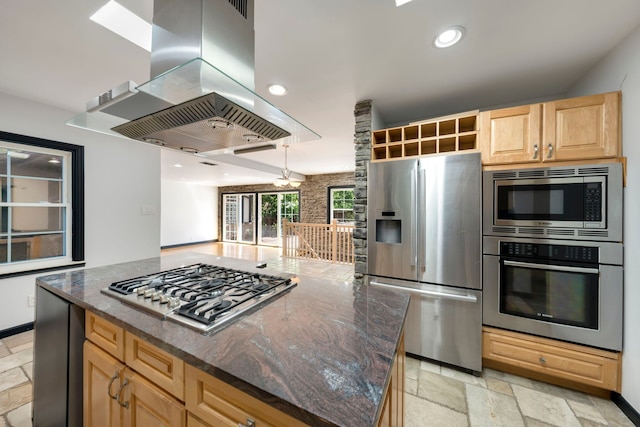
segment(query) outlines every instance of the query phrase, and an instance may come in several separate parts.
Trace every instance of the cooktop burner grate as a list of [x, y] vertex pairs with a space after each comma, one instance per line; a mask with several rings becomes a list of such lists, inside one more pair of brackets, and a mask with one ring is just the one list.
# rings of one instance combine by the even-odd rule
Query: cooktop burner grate
[[113, 283], [103, 292], [128, 303], [197, 329], [206, 331], [290, 289], [296, 285], [291, 279], [264, 274], [247, 272], [208, 264], [194, 264], [161, 272], [125, 280]]

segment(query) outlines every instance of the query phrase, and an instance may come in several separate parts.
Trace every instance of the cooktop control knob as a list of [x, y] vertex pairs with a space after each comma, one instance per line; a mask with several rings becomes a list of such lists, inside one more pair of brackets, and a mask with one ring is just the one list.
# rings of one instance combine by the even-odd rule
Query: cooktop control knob
[[138, 288], [137, 291], [136, 290], [138, 296], [143, 296], [145, 291], [148, 289], [148, 286], [142, 286]]
[[161, 295], [159, 300], [160, 304], [167, 304], [169, 301], [170, 297], [164, 294], [162, 295]]
[[180, 298], [176, 297], [170, 297], [168, 303], [169, 307], [178, 307], [180, 304]]

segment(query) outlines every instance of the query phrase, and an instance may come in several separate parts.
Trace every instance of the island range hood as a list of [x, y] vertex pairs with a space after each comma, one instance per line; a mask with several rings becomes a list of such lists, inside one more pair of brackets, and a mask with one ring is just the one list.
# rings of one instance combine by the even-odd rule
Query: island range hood
[[319, 139], [317, 134], [274, 106], [254, 92], [254, 38], [254, 0], [155, 0], [154, 5], [151, 62], [151, 80], [141, 85], [128, 81], [98, 96], [87, 103], [87, 111], [71, 119], [69, 125], [158, 145], [168, 148], [194, 153], [254, 146], [269, 141], [281, 141], [285, 144]]

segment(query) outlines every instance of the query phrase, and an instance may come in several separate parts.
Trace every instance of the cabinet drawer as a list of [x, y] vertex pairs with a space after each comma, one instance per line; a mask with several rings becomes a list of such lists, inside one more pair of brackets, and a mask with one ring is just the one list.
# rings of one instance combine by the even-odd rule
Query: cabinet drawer
[[184, 362], [178, 358], [168, 353], [128, 332], [125, 335], [126, 342], [125, 349], [125, 361], [127, 365], [147, 378], [180, 400], [184, 402]]
[[620, 354], [553, 340], [489, 328], [484, 328], [483, 337], [483, 358], [582, 384], [608, 390], [619, 390], [619, 380]]
[[97, 316], [91, 312], [87, 311], [85, 319], [85, 337], [113, 356], [122, 361], [124, 360], [124, 330], [120, 327], [102, 318]]
[[185, 386], [186, 390], [185, 403], [187, 411], [215, 426], [236, 426], [241, 423], [246, 424], [248, 419], [254, 420], [256, 427], [301, 427], [307, 425], [283, 413], [261, 401], [250, 396], [222, 381], [191, 366], [185, 365]]
[[[212, 427], [211, 425], [204, 422], [199, 419], [192, 414], [191, 413], [187, 413], [187, 427]], [[229, 420], [228, 424], [221, 423], [217, 424], [218, 426], [223, 427], [237, 427], [237, 423], [234, 423]]]

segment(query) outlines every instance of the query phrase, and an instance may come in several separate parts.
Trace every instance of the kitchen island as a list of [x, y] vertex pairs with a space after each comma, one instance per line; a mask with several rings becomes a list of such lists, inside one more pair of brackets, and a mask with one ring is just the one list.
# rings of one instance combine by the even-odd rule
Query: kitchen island
[[[100, 292], [111, 283], [195, 263], [220, 265], [241, 270], [283, 276], [280, 272], [257, 268], [254, 262], [193, 253], [155, 258], [116, 265], [42, 276], [37, 279], [38, 286], [84, 309], [90, 319], [102, 319], [127, 333], [126, 346], [148, 344], [185, 363], [186, 381], [178, 375], [184, 387], [183, 395], [173, 393], [178, 404], [185, 402], [186, 411], [178, 417], [183, 425], [203, 425], [237, 425], [238, 421], [225, 419], [225, 424], [190, 409], [190, 396], [200, 396], [200, 400], [225, 401], [223, 405], [249, 403], [240, 409], [249, 415], [252, 408], [259, 407], [255, 425], [363, 426], [372, 427], [402, 420], [403, 368], [404, 363], [403, 330], [409, 299], [407, 294], [370, 287], [355, 287], [349, 283], [299, 276], [292, 279], [298, 284], [285, 294], [207, 334], [199, 332], [132, 307]], [[282, 416], [282, 425], [275, 421], [260, 422], [261, 406], [267, 406]], [[225, 386], [222, 396], [206, 397], [211, 392], [204, 383]], [[109, 383], [104, 392], [112, 395], [107, 404], [124, 403], [113, 397], [119, 389]], [[140, 374], [133, 365], [132, 376]], [[189, 380], [194, 375], [204, 381]]]

